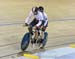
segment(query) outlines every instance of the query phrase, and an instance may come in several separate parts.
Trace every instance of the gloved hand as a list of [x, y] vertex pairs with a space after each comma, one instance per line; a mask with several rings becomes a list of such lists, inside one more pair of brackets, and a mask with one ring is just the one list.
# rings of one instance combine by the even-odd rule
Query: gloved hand
[[26, 24], [25, 22], [25, 26], [28, 26], [27, 22]]

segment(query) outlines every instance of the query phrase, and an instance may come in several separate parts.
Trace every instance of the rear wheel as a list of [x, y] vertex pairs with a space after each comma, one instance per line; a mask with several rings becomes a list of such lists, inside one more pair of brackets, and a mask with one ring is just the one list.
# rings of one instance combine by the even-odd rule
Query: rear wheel
[[44, 48], [47, 42], [48, 37], [48, 33], [46, 31], [44, 34], [44, 39], [42, 45], [41, 49], [42, 48]]
[[27, 49], [29, 45], [30, 39], [30, 33], [29, 32], [25, 34], [22, 40], [21, 45], [21, 50], [23, 51]]

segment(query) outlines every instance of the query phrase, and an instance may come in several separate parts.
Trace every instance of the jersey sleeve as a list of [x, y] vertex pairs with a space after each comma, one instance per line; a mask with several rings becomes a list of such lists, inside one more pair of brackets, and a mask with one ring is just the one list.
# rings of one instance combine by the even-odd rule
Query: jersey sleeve
[[48, 17], [46, 13], [44, 11], [45, 20], [48, 20]]
[[44, 11], [45, 21], [44, 26], [48, 25], [48, 18], [46, 13]]
[[33, 15], [33, 14], [31, 10], [25, 21], [25, 23], [29, 24], [31, 20], [31, 18]]

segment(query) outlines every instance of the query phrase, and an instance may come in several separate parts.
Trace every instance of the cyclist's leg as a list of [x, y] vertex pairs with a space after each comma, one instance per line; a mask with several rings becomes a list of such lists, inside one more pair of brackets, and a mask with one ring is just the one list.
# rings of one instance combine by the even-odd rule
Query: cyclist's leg
[[40, 42], [41, 43], [40, 48], [41, 49], [45, 48], [44, 47], [43, 45], [45, 44], [45, 32], [47, 28], [46, 26], [42, 28], [41, 36], [42, 34]]
[[[34, 26], [39, 22], [34, 18], [34, 20], [30, 23], [30, 27], [28, 29], [31, 34], [31, 38], [32, 36], [36, 37], [34, 36], [35, 34], [33, 36], [33, 31], [32, 31]], [[36, 43], [35, 37], [33, 41], [33, 38], [31, 42], [32, 44], [35, 43]]]
[[28, 28], [29, 31], [32, 36], [33, 34], [32, 30], [33, 28], [36, 24], [36, 19], [34, 18], [32, 22], [30, 24]]
[[48, 25], [48, 22], [45, 27], [44, 24], [45, 22], [43, 20], [41, 27], [40, 39], [40, 43], [42, 43], [44, 38], [44, 33]]
[[46, 29], [46, 27], [43, 27], [41, 31], [41, 39], [44, 39], [44, 33]]
[[40, 28], [36, 27], [35, 32], [34, 40], [37, 40], [38, 36], [38, 33], [39, 29]]
[[36, 23], [35, 35], [34, 39], [37, 40], [39, 33], [38, 34], [40, 27], [40, 26], [42, 23], [42, 21], [38, 21], [37, 25]]

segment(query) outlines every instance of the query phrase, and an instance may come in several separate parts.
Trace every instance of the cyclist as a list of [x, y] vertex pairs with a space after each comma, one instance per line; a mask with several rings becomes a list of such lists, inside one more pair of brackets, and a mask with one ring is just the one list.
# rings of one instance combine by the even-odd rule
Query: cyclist
[[44, 38], [44, 33], [46, 29], [48, 26], [48, 19], [47, 15], [44, 11], [44, 7], [43, 6], [39, 6], [39, 10], [42, 14], [44, 19], [42, 22], [41, 26], [42, 30], [41, 35], [41, 39], [37, 41], [41, 43], [42, 43]]
[[[36, 43], [37, 38], [38, 34], [38, 30], [39, 30], [42, 23], [44, 19], [43, 16], [44, 15], [40, 12], [38, 7], [33, 7], [25, 21], [25, 25], [28, 26], [29, 25], [28, 29], [31, 35], [33, 35], [32, 29], [35, 25], [35, 31], [36, 29], [35, 34], [34, 40], [31, 41], [31, 43]], [[34, 17], [33, 19], [31, 18]]]

